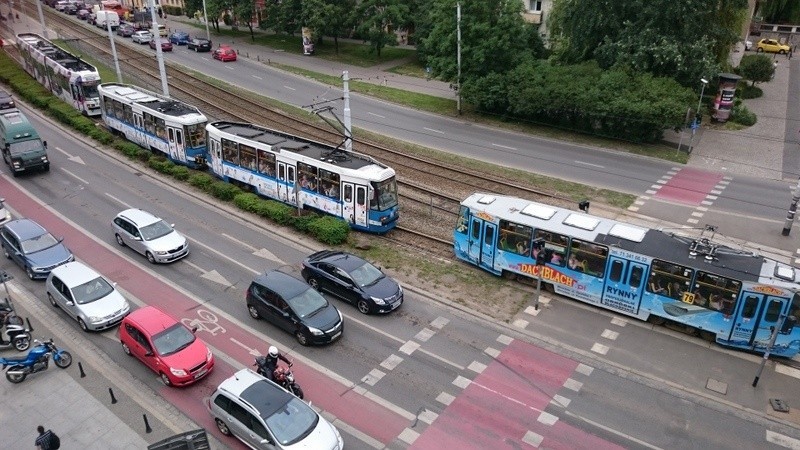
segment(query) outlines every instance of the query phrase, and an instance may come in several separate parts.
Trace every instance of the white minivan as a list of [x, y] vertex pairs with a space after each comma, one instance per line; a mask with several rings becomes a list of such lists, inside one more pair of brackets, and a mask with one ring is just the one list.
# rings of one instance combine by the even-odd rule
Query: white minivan
[[109, 22], [113, 31], [117, 31], [116, 30], [120, 23], [119, 15], [113, 11], [107, 11], [101, 10], [97, 11], [95, 19], [95, 25], [103, 29], [107, 29], [107, 22]]

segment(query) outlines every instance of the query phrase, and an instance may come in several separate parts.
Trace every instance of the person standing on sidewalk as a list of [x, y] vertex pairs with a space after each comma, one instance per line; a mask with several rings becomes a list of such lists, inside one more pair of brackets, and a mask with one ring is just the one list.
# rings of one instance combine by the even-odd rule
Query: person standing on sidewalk
[[40, 425], [36, 428], [39, 434], [35, 441], [36, 448], [39, 450], [54, 450], [51, 446], [51, 442], [53, 434], [51, 430], [46, 431], [42, 425]]

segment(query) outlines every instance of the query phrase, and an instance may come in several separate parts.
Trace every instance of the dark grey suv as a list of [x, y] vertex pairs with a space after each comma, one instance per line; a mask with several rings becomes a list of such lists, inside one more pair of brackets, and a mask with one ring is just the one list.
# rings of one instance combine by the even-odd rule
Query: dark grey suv
[[0, 241], [5, 257], [12, 260], [25, 270], [30, 279], [42, 279], [47, 278], [51, 270], [60, 265], [74, 260], [74, 256], [66, 246], [62, 243], [62, 239], [57, 239], [39, 224], [30, 219], [23, 218], [9, 221], [0, 230]]
[[249, 313], [255, 319], [264, 319], [292, 334], [301, 345], [320, 344], [329, 343], [341, 337], [343, 330], [343, 322], [341, 313], [319, 293], [304, 282], [286, 273], [275, 270], [258, 276], [251, 284], [247, 291], [246, 300]]

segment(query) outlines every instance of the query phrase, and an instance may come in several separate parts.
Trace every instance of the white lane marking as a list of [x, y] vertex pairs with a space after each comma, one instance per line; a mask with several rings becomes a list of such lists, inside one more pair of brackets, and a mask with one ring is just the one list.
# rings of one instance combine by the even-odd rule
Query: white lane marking
[[627, 320], [615, 317], [611, 319], [611, 324], [616, 325], [621, 327], [625, 327], [628, 322], [627, 321]]
[[283, 87], [290, 90], [295, 91], [296, 91], [296, 89], [291, 87], [287, 86], [284, 85]]
[[76, 175], [73, 173], [62, 167], [60, 169], [65, 172], [69, 175], [75, 178], [80, 181], [84, 184], [88, 185], [90, 183], [89, 182]]
[[542, 443], [544, 438], [543, 436], [531, 431], [527, 431], [522, 440], [526, 443], [534, 447], [538, 448]]
[[80, 164], [85, 165], [85, 162], [78, 156], [74, 156], [57, 146], [55, 146], [55, 149], [67, 156], [68, 160], [79, 163]]
[[207, 270], [189, 261], [188, 262], [188, 258], [184, 258], [184, 264], [188, 265], [198, 271], [204, 273], [208, 272]]
[[460, 375], [456, 377], [456, 379], [451, 383], [454, 385], [462, 389], [464, 389], [472, 383], [472, 381]]
[[619, 337], [619, 333], [611, 330], [606, 329], [602, 332], [601, 337], [606, 338], [611, 340], [615, 340]]
[[564, 397], [560, 395], [556, 394], [550, 402], [552, 404], [563, 407], [563, 408], [567, 408], [571, 402], [571, 399]]
[[775, 371], [779, 373], [800, 379], [800, 370], [787, 366], [781, 364], [775, 365]]
[[381, 371], [377, 369], [372, 369], [369, 374], [368, 374], [361, 379], [361, 381], [368, 385], [373, 386], [381, 379], [385, 376], [385, 372]]
[[537, 419], [537, 421], [546, 425], [554, 425], [559, 419], [558, 417], [549, 413], [543, 411], [539, 416]]
[[590, 366], [580, 363], [575, 370], [577, 372], [587, 376], [590, 376], [594, 369]]
[[225, 67], [229, 70], [233, 70], [231, 71], [236, 70], [232, 67]]
[[505, 335], [499, 335], [496, 340], [501, 343], [507, 345], [509, 345], [512, 341], [513, 343], [513, 338]]
[[408, 355], [410, 355], [416, 350], [420, 348], [420, 344], [416, 342], [412, 341], [408, 341], [403, 345], [399, 348], [399, 351]]
[[610, 348], [609, 347], [599, 343], [595, 343], [592, 347], [591, 350], [594, 352], [604, 355], [606, 355]]
[[492, 143], [491, 145], [495, 147], [496, 147], [509, 150], [514, 150], [514, 151], [518, 150], [517, 148], [503, 145], [497, 144]]
[[410, 445], [413, 444], [420, 434], [417, 432], [409, 428], [405, 428], [400, 434], [397, 438]]
[[611, 428], [578, 415], [565, 410], [564, 412], [565, 414], [583, 421], [591, 425], [626, 439], [637, 444], [651, 449], [660, 450], [660, 447], [653, 445], [641, 440]]
[[380, 118], [384, 119], [386, 117], [384, 116], [370, 112], [368, 112], [368, 115], [370, 115]]
[[497, 358], [498, 355], [499, 357], [500, 351], [491, 347], [489, 347], [484, 350], [484, 351], [486, 354], [494, 358]]
[[425, 127], [422, 129], [429, 131], [441, 134], [444, 134], [444, 132], [439, 130], [432, 129], [430, 128]]
[[382, 367], [390, 371], [392, 370], [403, 361], [403, 358], [394, 354], [389, 355], [380, 365]]
[[422, 412], [418, 416], [421, 421], [426, 423], [429, 425], [433, 423], [438, 417], [438, 414], [432, 411], [426, 409]]
[[473, 361], [473, 362], [469, 364], [468, 369], [479, 374], [483, 372], [487, 367], [486, 365], [477, 361]]
[[523, 329], [525, 329], [529, 324], [530, 323], [526, 320], [522, 319], [517, 319], [511, 324], [514, 325], [516, 327]]
[[260, 271], [255, 270], [224, 254], [211, 247], [208, 246], [192, 238], [187, 237], [187, 239], [192, 241], [194, 244], [204, 248], [209, 251], [247, 270], [254, 274], [260, 274]]
[[345, 422], [337, 418], [332, 423], [336, 428], [343, 431], [349, 435], [353, 436], [365, 443], [371, 447], [377, 449], [384, 449], [385, 447], [383, 443], [362, 432], [351, 426]]
[[787, 448], [795, 450], [800, 450], [800, 440], [793, 438], [774, 432], [770, 430], [766, 430], [766, 441]]
[[605, 168], [605, 166], [601, 165], [594, 164], [576, 160], [574, 162], [578, 164], [580, 164], [593, 167], [601, 168]]
[[579, 392], [583, 385], [583, 383], [577, 381], [571, 378], [568, 378], [563, 384], [564, 387], [573, 391], [578, 392]]
[[250, 75], [254, 78], [261, 80], [263, 80], [263, 78], [255, 75]]
[[258, 249], [236, 238], [225, 233], [222, 233], [222, 237], [223, 236], [237, 243], [253, 252], [257, 251]]
[[449, 319], [446, 318], [441, 316], [438, 316], [437, 318], [430, 322], [430, 325], [435, 328], [440, 329], [447, 325], [449, 323]]
[[436, 401], [445, 405], [449, 405], [455, 400], [454, 396], [446, 392], [442, 392], [437, 396]]
[[133, 207], [132, 206], [123, 201], [108, 193], [105, 193], [105, 195], [129, 209]]

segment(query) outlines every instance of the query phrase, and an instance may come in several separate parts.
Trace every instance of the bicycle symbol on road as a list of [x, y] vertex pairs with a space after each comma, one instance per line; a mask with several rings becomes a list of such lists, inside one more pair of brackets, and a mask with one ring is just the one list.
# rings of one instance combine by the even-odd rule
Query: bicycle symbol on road
[[219, 333], [224, 333], [227, 331], [217, 323], [218, 319], [216, 315], [209, 311], [201, 309], [197, 310], [198, 318], [185, 318], [180, 321], [190, 329], [197, 327], [198, 330], [209, 332], [212, 336], [216, 336]]

